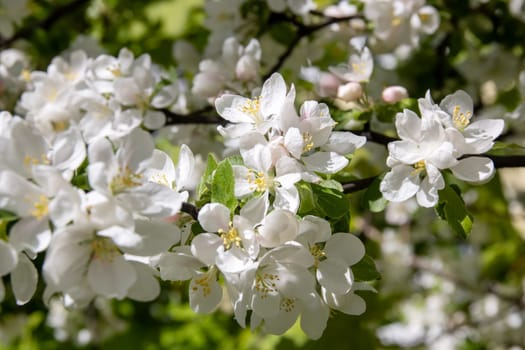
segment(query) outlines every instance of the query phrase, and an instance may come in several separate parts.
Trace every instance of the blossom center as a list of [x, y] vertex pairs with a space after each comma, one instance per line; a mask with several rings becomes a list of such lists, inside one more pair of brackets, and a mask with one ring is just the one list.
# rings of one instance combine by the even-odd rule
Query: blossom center
[[270, 182], [266, 175], [262, 172], [256, 172], [255, 170], [251, 169], [250, 169], [247, 176], [247, 181], [252, 185], [252, 189], [255, 191], [260, 192], [264, 192], [270, 188]]
[[202, 277], [198, 278], [194, 280], [194, 285], [192, 288], [193, 292], [197, 292], [200, 288], [202, 291], [202, 293], [204, 297], [208, 297], [211, 293], [210, 281], [211, 275], [212, 274], [206, 274]]
[[411, 173], [412, 176], [415, 176], [419, 174], [425, 170], [426, 169], [426, 165], [424, 160], [420, 160], [413, 165], [414, 170]]
[[309, 248], [310, 252], [314, 258], [314, 267], [317, 268], [319, 264], [322, 260], [326, 259], [326, 253], [319, 245], [315, 244]]
[[223, 243], [225, 250], [229, 250], [232, 246], [241, 247], [242, 241], [241, 237], [239, 235], [238, 230], [234, 227], [232, 222], [229, 222], [229, 227], [228, 231], [223, 230], [219, 228], [218, 232], [223, 241]]
[[292, 312], [295, 307], [295, 299], [291, 298], [282, 298], [280, 305], [280, 310], [282, 310], [286, 312]]
[[40, 165], [38, 164], [49, 165], [50, 163], [50, 161], [46, 154], [42, 154], [40, 158], [41, 159], [27, 155], [24, 158], [24, 164], [26, 167], [30, 167], [32, 165]]
[[360, 74], [364, 74], [365, 72], [366, 67], [366, 63], [364, 62], [355, 62], [351, 64], [352, 69], [355, 73]]
[[140, 181], [142, 178], [142, 174], [133, 173], [130, 168], [126, 166], [126, 167], [121, 170], [118, 175], [113, 178], [110, 184], [111, 193], [115, 194], [120, 193], [124, 191], [129, 188], [134, 187], [141, 185]]
[[112, 262], [115, 256], [120, 255], [119, 249], [115, 245], [111, 239], [106, 237], [95, 237], [91, 242], [92, 254], [92, 258], [100, 260], [104, 262]]
[[303, 153], [309, 152], [309, 151], [313, 149], [314, 146], [313, 137], [309, 132], [305, 132], [304, 134], [303, 132], [303, 144], [304, 142], [303, 149]]
[[41, 194], [36, 202], [33, 203], [34, 207], [32, 211], [31, 210], [31, 215], [40, 220], [44, 217], [48, 215], [49, 207], [48, 209], [49, 201], [49, 200], [45, 195]]
[[467, 110], [464, 114], [461, 110], [461, 108], [459, 105], [455, 105], [453, 111], [453, 115], [452, 115], [454, 126], [458, 129], [462, 130], [469, 124], [471, 116], [472, 116], [472, 112], [468, 111]]
[[277, 288], [276, 283], [279, 279], [278, 275], [264, 272], [266, 273], [257, 273], [255, 280], [255, 290], [259, 293], [261, 298], [263, 299], [267, 297], [268, 293], [274, 293], [278, 291]]
[[260, 97], [257, 97], [253, 99], [248, 99], [240, 108], [240, 110], [244, 113], [249, 114], [256, 123], [257, 123], [261, 122], [259, 114], [260, 108]]

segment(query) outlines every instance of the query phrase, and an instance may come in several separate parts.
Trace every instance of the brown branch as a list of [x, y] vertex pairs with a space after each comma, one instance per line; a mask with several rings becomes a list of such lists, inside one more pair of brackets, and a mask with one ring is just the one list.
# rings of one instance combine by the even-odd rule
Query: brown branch
[[192, 204], [187, 202], [183, 202], [182, 204], [181, 211], [182, 212], [189, 214], [193, 219], [198, 220], [198, 218], [199, 208]]
[[227, 121], [216, 114], [207, 114], [213, 111], [213, 106], [208, 106], [201, 109], [186, 115], [182, 114], [175, 113], [165, 109], [161, 110], [166, 116], [166, 125], [185, 124], [205, 124], [226, 125]]
[[285, 20], [287, 20], [296, 26], [297, 30], [293, 39], [291, 40], [286, 49], [279, 57], [277, 61], [271, 69], [263, 76], [263, 80], [268, 79], [273, 73], [278, 71], [282, 67], [293, 51], [298, 45], [302, 38], [305, 38], [322, 29], [333, 24], [351, 20], [364, 17], [361, 15], [351, 15], [353, 16], [339, 17], [329, 17], [329, 19], [324, 22], [318, 24], [310, 25], [306, 25], [300, 22], [294, 21], [290, 21], [287, 16], [281, 17]]
[[77, 9], [86, 4], [91, 0], [74, 0], [69, 3], [64, 5], [55, 7], [49, 14], [47, 17], [41, 20], [23, 27], [18, 30], [14, 35], [9, 38], [4, 38], [0, 39], [0, 50], [8, 47], [14, 42], [19, 39], [27, 37], [33, 33], [37, 29], [41, 29], [46, 30], [50, 29], [55, 22], [61, 18], [65, 16], [69, 15]]
[[349, 182], [343, 184], [343, 192], [347, 194], [352, 193], [368, 188], [372, 183], [379, 175], [375, 175], [377, 176], [367, 177], [369, 178], [360, 179]]

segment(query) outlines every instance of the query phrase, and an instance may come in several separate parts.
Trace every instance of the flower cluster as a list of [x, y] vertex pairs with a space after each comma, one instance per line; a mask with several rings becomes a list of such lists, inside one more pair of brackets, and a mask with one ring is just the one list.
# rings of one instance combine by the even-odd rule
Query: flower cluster
[[395, 202], [401, 202], [415, 196], [419, 205], [426, 207], [434, 207], [439, 199], [438, 191], [446, 187], [441, 171], [450, 169], [456, 178], [473, 183], [482, 183], [488, 181], [494, 173], [494, 165], [490, 158], [477, 156], [490, 150], [496, 138], [503, 132], [504, 122], [500, 119], [484, 119], [471, 122], [473, 115], [473, 103], [469, 95], [460, 90], [443, 99], [439, 106], [435, 104], [428, 93], [425, 99], [419, 99], [420, 118], [410, 109], [396, 115], [395, 124], [400, 140], [388, 144], [389, 154], [387, 164], [391, 169], [385, 176], [381, 183], [380, 189], [386, 199]]
[[149, 55], [143, 55], [137, 58], [128, 49], [122, 49], [117, 57], [101, 55], [93, 59], [88, 57], [82, 50], [71, 53], [69, 60], [58, 57], [53, 60], [46, 72], [35, 71], [31, 73], [30, 81], [32, 88], [22, 95], [19, 105], [20, 110], [26, 115], [26, 119], [32, 122], [49, 140], [61, 131], [73, 127], [78, 127], [87, 143], [91, 143], [100, 138], [118, 139], [141, 125], [149, 129], [158, 129], [165, 124], [165, 115], [156, 109], [172, 106], [176, 109], [179, 104], [179, 85], [175, 82], [168, 84], [160, 84], [163, 79], [167, 79], [167, 75], [151, 62]]
[[233, 123], [220, 129], [223, 135], [240, 148], [243, 164], [232, 166], [235, 181], [234, 195], [245, 203], [237, 215], [222, 203], [208, 203], [199, 211], [198, 220], [205, 232], [197, 235], [189, 244], [177, 247], [170, 252], [162, 254], [158, 261], [161, 278], [169, 280], [190, 280], [190, 306], [197, 312], [211, 312], [217, 307], [222, 297], [222, 290], [218, 282], [220, 274], [225, 282], [237, 321], [242, 326], [246, 325], [247, 311], [251, 311], [250, 321], [252, 329], [261, 324], [268, 333], [281, 334], [292, 326], [300, 314], [302, 329], [312, 338], [320, 337], [326, 325], [330, 307], [351, 314], [361, 314], [365, 308], [364, 300], [353, 291], [370, 287], [354, 281], [351, 267], [364, 256], [364, 247], [360, 240], [350, 233], [332, 233], [329, 222], [319, 217], [308, 215], [301, 218], [296, 215], [301, 200], [295, 185], [298, 181], [317, 182], [321, 180], [319, 174], [334, 174], [349, 164], [346, 156], [364, 144], [365, 138], [346, 132], [333, 131], [335, 123], [331, 118], [327, 106], [313, 101], [305, 101], [298, 114], [294, 106], [295, 92], [293, 86], [288, 92], [282, 75], [274, 74], [264, 84], [259, 96], [253, 98], [224, 94], [215, 101], [220, 116]]

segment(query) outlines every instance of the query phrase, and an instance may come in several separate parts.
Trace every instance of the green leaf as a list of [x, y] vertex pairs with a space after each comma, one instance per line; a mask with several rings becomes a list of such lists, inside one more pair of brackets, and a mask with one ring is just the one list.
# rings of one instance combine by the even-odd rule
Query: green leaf
[[466, 238], [472, 229], [473, 219], [472, 215], [467, 210], [459, 189], [456, 185], [446, 185], [444, 189], [439, 191], [439, 201], [436, 207], [436, 211], [440, 218], [447, 221], [449, 225], [456, 234], [462, 238]]
[[333, 189], [324, 187], [320, 185], [316, 184], [310, 184], [313, 191], [314, 198], [314, 202], [318, 210], [325, 216], [332, 218], [338, 218], [346, 214], [350, 209], [349, 201], [347, 197], [340, 191]]
[[211, 183], [213, 171], [217, 168], [217, 161], [212, 153], [208, 154], [208, 155], [206, 168], [201, 178], [201, 181], [198, 187], [197, 194], [198, 194], [198, 198], [201, 199], [205, 194], [205, 193], [209, 191], [209, 186]]
[[4, 210], [0, 210], [0, 239], [4, 239], [7, 240], [8, 227], [10, 223], [19, 219], [17, 215], [11, 212]]
[[380, 212], [384, 210], [388, 202], [389, 201], [385, 199], [380, 191], [380, 184], [382, 180], [382, 177], [377, 177], [367, 189], [364, 194], [362, 198], [361, 203], [363, 208], [371, 211], [372, 212]]
[[507, 156], [525, 156], [525, 147], [519, 145], [514, 143], [508, 143], [504, 142], [496, 141], [494, 145], [490, 151], [487, 153], [492, 155]]
[[378, 271], [374, 261], [369, 255], [365, 255], [359, 262], [351, 267], [354, 277], [355, 282], [364, 281], [371, 281], [380, 279], [382, 277]]
[[324, 187], [326, 188], [330, 188], [336, 190], [340, 192], [342, 192], [344, 191], [343, 187], [340, 182], [337, 181], [332, 179], [328, 179], [326, 180], [322, 180], [319, 184]]
[[235, 185], [233, 169], [231, 164], [229, 160], [225, 159], [218, 164], [213, 174], [213, 177], [211, 185], [211, 201], [221, 203], [228, 207], [232, 213], [233, 213], [237, 205], [237, 201], [234, 194], [234, 185]]
[[299, 193], [300, 199], [300, 205], [298, 210], [298, 214], [303, 216], [309, 214], [314, 214], [316, 206], [315, 203], [315, 199], [311, 187], [309, 183], [303, 183], [305, 182], [295, 185]]

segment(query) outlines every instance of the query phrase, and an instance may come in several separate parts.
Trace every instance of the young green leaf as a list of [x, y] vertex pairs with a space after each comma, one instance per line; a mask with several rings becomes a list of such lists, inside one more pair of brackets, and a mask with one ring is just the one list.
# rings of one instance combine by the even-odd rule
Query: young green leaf
[[449, 185], [447, 184], [443, 190], [439, 191], [439, 201], [436, 207], [436, 210], [441, 219], [446, 220], [454, 232], [462, 238], [466, 238], [472, 229], [473, 219], [471, 214], [467, 210], [464, 202], [460, 194], [461, 193], [459, 189], [456, 185]]

